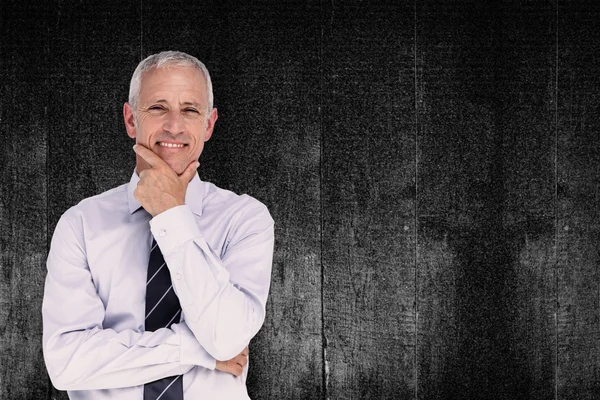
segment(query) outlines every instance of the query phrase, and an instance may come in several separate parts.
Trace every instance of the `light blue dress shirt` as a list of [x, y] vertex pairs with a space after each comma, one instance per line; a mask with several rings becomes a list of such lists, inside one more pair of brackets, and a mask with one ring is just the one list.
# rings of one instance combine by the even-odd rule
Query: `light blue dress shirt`
[[[188, 186], [184, 206], [175, 207], [152, 218], [132, 195], [140, 178], [134, 171], [129, 183], [84, 200], [64, 213], [55, 229], [48, 258], [43, 307], [43, 352], [48, 371], [55, 388], [68, 391], [70, 399], [143, 399], [143, 383], [182, 373], [185, 399], [248, 399], [245, 383], [247, 368], [240, 378], [215, 369], [215, 360], [229, 360], [240, 353], [262, 326], [270, 283], [274, 240], [273, 220], [264, 205], [246, 194], [240, 196], [194, 177]], [[183, 311], [180, 323], [152, 332], [144, 332], [146, 278], [152, 235], [157, 240], [170, 272], [174, 289], [179, 298]]]

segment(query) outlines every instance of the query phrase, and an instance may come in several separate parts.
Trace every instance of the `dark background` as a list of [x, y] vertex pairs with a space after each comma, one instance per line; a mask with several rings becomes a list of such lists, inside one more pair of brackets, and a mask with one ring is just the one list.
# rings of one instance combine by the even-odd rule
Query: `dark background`
[[121, 117], [131, 75], [140, 58], [168, 48], [189, 52], [205, 62], [211, 72], [219, 117], [214, 135], [201, 158], [200, 177], [239, 193], [248, 193], [267, 204], [276, 222], [276, 245], [266, 323], [251, 345], [250, 393], [254, 399], [600, 399], [600, 152], [600, 1], [332, 1], [68, 1], [0, 1], [0, 181], [0, 398], [5, 399], [66, 399], [52, 387], [46, 373], [41, 350], [41, 305], [48, 245], [57, 220], [66, 209], [82, 199], [129, 181], [135, 159]]

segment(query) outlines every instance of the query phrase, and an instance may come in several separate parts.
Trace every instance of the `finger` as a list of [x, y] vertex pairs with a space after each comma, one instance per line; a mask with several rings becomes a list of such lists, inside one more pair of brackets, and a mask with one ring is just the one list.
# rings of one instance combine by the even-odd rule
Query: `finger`
[[192, 180], [192, 179], [196, 173], [196, 171], [199, 166], [199, 162], [197, 161], [192, 161], [180, 176], [181, 180], [187, 184], [188, 182]]
[[142, 145], [138, 144], [133, 146], [133, 151], [143, 159], [152, 167], [159, 165], [166, 165], [166, 163], [155, 153], [149, 149]]

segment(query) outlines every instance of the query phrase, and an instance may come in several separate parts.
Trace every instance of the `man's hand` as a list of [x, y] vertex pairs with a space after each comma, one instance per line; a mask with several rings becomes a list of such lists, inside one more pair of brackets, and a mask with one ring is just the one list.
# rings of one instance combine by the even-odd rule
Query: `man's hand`
[[139, 175], [140, 180], [133, 194], [147, 212], [153, 217], [171, 208], [184, 204], [187, 187], [189, 182], [193, 177], [199, 165], [197, 161], [191, 162], [181, 175], [177, 175], [157, 154], [142, 145], [137, 144], [133, 148], [135, 152], [149, 164], [151, 168], [141, 171]]
[[247, 346], [242, 352], [232, 359], [227, 361], [216, 361], [216, 369], [225, 372], [227, 372], [237, 377], [241, 375], [248, 362], [249, 350]]

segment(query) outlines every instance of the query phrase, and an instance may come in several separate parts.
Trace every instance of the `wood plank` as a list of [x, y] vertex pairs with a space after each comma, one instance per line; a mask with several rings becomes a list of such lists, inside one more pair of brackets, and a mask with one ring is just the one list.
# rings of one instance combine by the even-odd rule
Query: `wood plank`
[[557, 373], [558, 399], [598, 399], [600, 395], [600, 280], [598, 246], [600, 239], [600, 215], [598, 206], [600, 200], [600, 99], [598, 95], [600, 88], [600, 6], [597, 2], [588, 1], [574, 3], [560, 0], [558, 10], [558, 164], [558, 222], [557, 254], [558, 262], [558, 369]]
[[[479, 391], [486, 376], [490, 376], [489, 363], [485, 365], [486, 354], [496, 358], [498, 350], [492, 348], [487, 337], [492, 321], [486, 314], [486, 307], [491, 305], [494, 293], [488, 293], [490, 280], [489, 265], [493, 263], [495, 247], [486, 228], [498, 230], [498, 221], [491, 220], [487, 228], [492, 198], [487, 194], [495, 189], [490, 176], [498, 140], [494, 131], [494, 106], [487, 97], [492, 85], [490, 50], [485, 44], [494, 42], [490, 26], [492, 16], [480, 13], [476, 6], [465, 2], [425, 1], [417, 5], [417, 49], [419, 101], [418, 106], [418, 160], [417, 169], [418, 231], [418, 269], [417, 273], [418, 309], [418, 399], [471, 399]], [[488, 398], [490, 391], [484, 391], [481, 398]]]
[[552, 94], [554, 45], [552, 33], [553, 10], [550, 5], [509, 3], [491, 5], [487, 3], [428, 1], [417, 4], [417, 47], [419, 99], [418, 164], [418, 270], [417, 281], [419, 318], [418, 361], [418, 398], [471, 399], [547, 398], [553, 394], [553, 273], [553, 175]]
[[63, 212], [83, 199], [128, 182], [135, 165], [135, 159], [132, 147], [134, 143], [127, 135], [123, 121], [123, 103], [127, 101], [131, 76], [135, 67], [140, 60], [139, 4], [124, 2], [110, 4], [102, 2], [65, 3], [55, 4], [50, 20], [50, 58], [48, 76], [52, 91], [48, 104], [50, 125], [48, 170], [49, 198], [49, 224], [51, 233]]
[[275, 221], [276, 242], [271, 286], [265, 324], [250, 345], [249, 395], [257, 399], [301, 399], [322, 398], [323, 375], [321, 307], [320, 180], [319, 61], [320, 22], [318, 1], [279, 2], [275, 1], [250, 2], [218, 1], [198, 4], [186, 2], [184, 7], [162, 2], [144, 1], [144, 55], [165, 49], [180, 49], [196, 56], [207, 64], [213, 81], [215, 104], [219, 111], [219, 117], [214, 134], [200, 159], [200, 174], [203, 179], [238, 193], [248, 193], [267, 205]]
[[415, 398], [414, 356], [415, 352], [415, 321], [414, 196], [415, 174], [414, 109], [415, 101], [413, 48], [414, 12], [412, 3], [347, 1], [342, 3], [324, 4], [323, 17], [322, 95], [323, 207], [323, 294], [326, 376], [326, 398], [337, 399], [363, 398], [376, 399]]
[[48, 235], [47, 226], [47, 203], [46, 158], [48, 147], [48, 121], [46, 103], [49, 91], [46, 78], [48, 38], [46, 34], [48, 26], [47, 6], [39, 3], [15, 1], [3, 1], [0, 5], [0, 76], [2, 80], [0, 87], [0, 131], [2, 135], [2, 143], [0, 147], [0, 255], [0, 399], [47, 398], [51, 387], [42, 358], [41, 338], [42, 334], [41, 305], [43, 290]]
[[[50, 5], [52, 11], [49, 15], [49, 59], [47, 75], [52, 90], [48, 98], [48, 112], [49, 128], [47, 168], [48, 174], [48, 222], [50, 235], [63, 212], [83, 199], [128, 182], [135, 165], [135, 158], [132, 150], [133, 142], [127, 135], [123, 122], [122, 107], [128, 96], [129, 82], [140, 57], [139, 4], [128, 2], [62, 2]], [[50, 394], [53, 399], [67, 399], [67, 393], [53, 389]]]
[[503, 112], [502, 121], [504, 132], [505, 176], [504, 189], [506, 193], [504, 219], [505, 242], [509, 256], [503, 296], [507, 297], [506, 331], [512, 357], [511, 381], [514, 399], [549, 399], [555, 396], [556, 327], [555, 323], [556, 301], [555, 211], [556, 160], [556, 1], [526, 3], [512, 1], [504, 2], [501, 10], [504, 56], [502, 65], [507, 74], [501, 83]]

